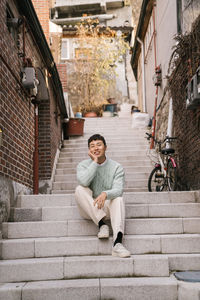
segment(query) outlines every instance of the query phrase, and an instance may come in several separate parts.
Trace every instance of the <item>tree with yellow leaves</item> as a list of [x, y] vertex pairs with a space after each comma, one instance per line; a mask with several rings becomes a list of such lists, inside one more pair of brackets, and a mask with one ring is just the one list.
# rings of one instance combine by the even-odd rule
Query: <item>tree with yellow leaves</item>
[[122, 59], [129, 47], [122, 36], [117, 36], [115, 31], [112, 30], [108, 27], [101, 27], [96, 20], [88, 20], [77, 25], [76, 35], [77, 39], [75, 51], [75, 58], [72, 63], [72, 70], [68, 79], [69, 95], [76, 98], [77, 103], [83, 114], [89, 111], [96, 111], [100, 116], [102, 107], [108, 97], [109, 89], [114, 85], [117, 74], [116, 73], [117, 62]]

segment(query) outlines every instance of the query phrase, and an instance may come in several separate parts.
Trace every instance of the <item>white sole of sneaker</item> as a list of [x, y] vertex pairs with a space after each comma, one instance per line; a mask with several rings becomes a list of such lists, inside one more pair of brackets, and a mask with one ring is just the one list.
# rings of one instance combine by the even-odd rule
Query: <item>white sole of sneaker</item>
[[132, 256], [128, 254], [119, 254], [115, 252], [112, 252], [112, 256], [117, 257], [124, 258], [128, 258]]
[[98, 238], [101, 239], [108, 239], [109, 237], [109, 235], [98, 235]]

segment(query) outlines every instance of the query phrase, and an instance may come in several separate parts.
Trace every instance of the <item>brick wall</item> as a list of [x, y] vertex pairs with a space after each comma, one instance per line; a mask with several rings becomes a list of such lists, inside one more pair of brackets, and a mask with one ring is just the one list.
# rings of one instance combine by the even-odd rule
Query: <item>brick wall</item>
[[[55, 156], [59, 145], [61, 140], [61, 117], [60, 110], [58, 105], [55, 101], [51, 101], [50, 104], [50, 113], [51, 119], [50, 128], [51, 146], [51, 167], [53, 167], [54, 159], [53, 159]], [[54, 93], [52, 92], [54, 91], [50, 91], [50, 94]]]
[[26, 95], [25, 91], [20, 87], [20, 72], [22, 64], [22, 60], [18, 55], [18, 49], [13, 37], [9, 32], [6, 23], [6, 1], [2, 0], [0, 3], [0, 20], [1, 28], [0, 51], [1, 58], [0, 61], [0, 84], [1, 88], [0, 93], [0, 126], [3, 132], [2, 146], [0, 148], [0, 175], [4, 176], [19, 183], [24, 184], [29, 187], [32, 187], [32, 179], [33, 173], [32, 169], [33, 159], [34, 137], [33, 135], [34, 131], [34, 113], [32, 104], [30, 104], [30, 100]]
[[175, 134], [178, 138], [177, 147], [179, 162], [179, 173], [180, 183], [183, 190], [187, 189], [191, 190], [200, 189], [200, 110], [199, 108], [193, 111], [186, 110], [184, 101], [179, 101], [178, 105], [174, 102], [174, 126]]
[[64, 62], [63, 64], [59, 63], [61, 64], [57, 64], [57, 67], [59, 74], [63, 89], [64, 92], [67, 92], [67, 66]]
[[32, 2], [36, 11], [38, 17], [41, 25], [42, 27], [48, 43], [49, 45], [49, 17], [50, 1], [48, 0], [32, 0]]
[[[22, 51], [22, 30], [20, 31], [19, 38], [20, 42], [19, 47], [8, 30], [6, 22], [6, 0], [0, 1], [0, 20], [1, 28], [0, 51], [0, 109], [0, 127], [3, 132], [3, 137], [2, 146], [0, 146], [0, 176], [23, 185], [29, 188], [33, 187], [33, 163], [34, 141], [34, 107], [29, 96], [27, 95], [27, 91], [21, 87], [21, 79], [20, 74], [24, 59], [17, 54]], [[48, 84], [49, 100], [41, 100], [39, 107], [39, 179], [42, 180], [50, 179], [56, 152], [59, 146], [61, 138], [61, 126], [60, 111], [58, 106], [58, 95], [53, 92], [53, 80], [52, 75], [48, 73], [44, 60], [38, 50], [37, 43], [30, 34], [26, 32], [26, 57], [31, 58], [34, 67], [42, 70], [46, 77]], [[19, 15], [17, 8], [12, 1], [12, 8], [15, 18]], [[54, 118], [57, 114], [58, 118]]]
[[59, 147], [61, 139], [61, 123], [60, 110], [55, 101], [54, 102], [55, 97], [52, 89], [50, 89], [50, 98], [47, 100], [43, 100], [39, 106], [39, 180], [47, 180], [51, 178], [52, 170], [56, 153]]
[[[200, 189], [200, 122], [200, 108], [193, 111], [186, 110], [185, 95], [182, 91], [183, 89], [185, 93], [186, 85], [180, 85], [179, 88], [177, 84], [178, 80], [175, 75], [173, 79], [175, 83], [176, 87], [179, 91], [179, 97], [176, 96], [176, 94], [172, 93], [173, 105], [173, 136], [178, 137], [177, 141], [173, 143], [173, 148], [175, 148], [177, 154], [178, 170], [178, 190], [193, 190]], [[165, 138], [167, 131], [168, 120], [169, 100], [169, 94], [167, 93], [163, 99], [161, 103], [160, 108], [157, 114], [156, 137], [161, 140]]]
[[191, 32], [179, 37], [179, 42], [175, 54], [175, 58], [172, 65], [172, 73], [169, 79], [169, 86], [173, 101], [174, 119], [174, 134], [178, 137], [177, 144], [177, 148], [179, 168], [179, 177], [181, 190], [191, 190], [200, 189], [200, 106], [193, 110], [186, 109], [186, 87], [189, 80], [195, 73], [200, 64], [199, 50], [200, 30], [200, 15], [193, 25]]

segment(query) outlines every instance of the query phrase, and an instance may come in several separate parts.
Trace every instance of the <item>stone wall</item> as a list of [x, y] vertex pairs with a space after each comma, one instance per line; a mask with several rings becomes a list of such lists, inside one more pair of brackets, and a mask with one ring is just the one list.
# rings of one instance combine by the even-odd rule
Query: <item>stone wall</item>
[[200, 33], [200, 15], [196, 20], [192, 27], [192, 32], [177, 37], [178, 45], [175, 50], [174, 57], [172, 61], [172, 73], [169, 79], [169, 86], [173, 100], [174, 120], [174, 130], [175, 134], [178, 138], [177, 145], [177, 149], [179, 161], [179, 176], [181, 183], [182, 189], [187, 190], [191, 190], [200, 189], [200, 105], [192, 110], [186, 109], [186, 87], [191, 77], [195, 74], [197, 69], [200, 65], [199, 47]]

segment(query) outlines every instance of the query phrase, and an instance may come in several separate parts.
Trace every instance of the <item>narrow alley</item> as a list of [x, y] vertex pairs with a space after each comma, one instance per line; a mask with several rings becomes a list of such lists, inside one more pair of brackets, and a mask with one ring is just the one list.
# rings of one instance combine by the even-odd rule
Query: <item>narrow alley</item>
[[[0, 300], [200, 300], [200, 51], [200, 0], [8, 0], [0, 0], [1, 37], [0, 42], [0, 292]], [[94, 133], [99, 135], [87, 141]]]
[[[102, 118], [86, 119], [85, 136], [66, 140], [58, 161], [52, 193], [44, 195], [26, 195], [18, 196], [17, 208], [12, 208], [12, 221], [3, 224], [3, 239], [1, 243], [2, 255], [0, 279], [1, 283], [0, 292], [0, 299], [38, 300], [46, 298], [50, 300], [61, 299], [138, 299], [163, 299], [167, 300], [186, 299], [181, 297], [182, 292], [189, 296], [193, 286], [182, 283], [180, 285], [172, 274], [173, 271], [196, 270], [200, 269], [200, 230], [198, 225], [200, 221], [200, 198], [198, 192], [179, 192], [147, 193], [147, 178], [151, 165], [145, 155], [147, 143], [144, 137], [144, 129], [131, 129], [131, 119], [115, 118]], [[74, 199], [74, 189], [76, 185], [75, 168], [77, 162], [87, 157], [87, 139], [94, 131], [105, 135], [108, 146], [108, 156], [117, 160], [124, 166], [126, 173], [126, 184], [124, 196], [126, 206], [125, 245], [131, 251], [132, 257], [124, 259], [111, 257], [112, 237], [107, 241], [97, 240], [97, 228], [91, 221], [83, 220], [79, 214]], [[68, 158], [64, 157], [68, 150]]]
[[99, 133], [104, 136], [108, 144], [107, 155], [122, 164], [126, 172], [126, 177], [125, 192], [138, 192], [147, 191], [147, 179], [151, 170], [151, 164], [148, 157], [146, 155], [148, 144], [144, 137], [145, 137], [145, 129], [132, 129], [131, 124], [132, 120], [131, 117], [127, 118], [115, 118], [87, 118], [85, 122], [84, 132], [84, 137], [76, 137], [69, 140], [65, 140], [65, 146], [61, 152], [56, 171], [55, 179], [53, 185], [53, 189], [52, 193], [58, 194], [59, 193], [64, 193], [74, 192], [74, 189], [77, 184], [75, 177], [76, 167], [81, 160], [88, 157], [87, 140], [93, 133]]

